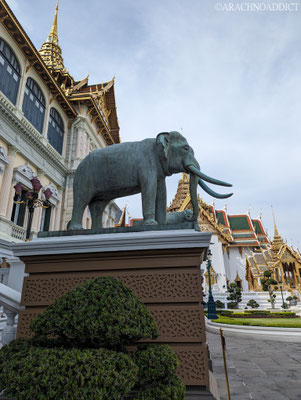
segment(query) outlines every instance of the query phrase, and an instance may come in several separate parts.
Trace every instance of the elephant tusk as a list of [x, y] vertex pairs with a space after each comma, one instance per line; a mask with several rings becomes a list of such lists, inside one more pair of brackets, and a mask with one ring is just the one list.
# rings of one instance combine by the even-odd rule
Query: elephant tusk
[[217, 193], [208, 187], [202, 179], [199, 179], [198, 182], [202, 189], [210, 195], [214, 197], [219, 199], [223, 199], [231, 197], [233, 194], [234, 193], [226, 194], [221, 194]]
[[198, 169], [192, 165], [188, 165], [190, 166], [186, 166], [186, 170], [187, 169], [191, 172], [196, 175], [200, 178], [210, 183], [211, 183], [222, 186], [231, 187], [232, 187], [232, 184], [212, 178], [204, 174]]

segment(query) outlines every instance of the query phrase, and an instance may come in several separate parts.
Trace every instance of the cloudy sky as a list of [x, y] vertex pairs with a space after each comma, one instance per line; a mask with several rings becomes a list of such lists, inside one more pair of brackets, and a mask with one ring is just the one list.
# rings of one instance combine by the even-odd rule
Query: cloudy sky
[[[251, 207], [251, 215], [256, 218], [262, 209], [262, 218], [269, 235], [273, 236], [272, 204], [275, 212], [279, 232], [291, 244], [301, 247], [301, 183], [300, 179], [301, 131], [301, 28], [300, 24], [301, 4], [293, 11], [218, 11], [214, 0], [60, 0], [59, 21], [59, 38], [66, 67], [77, 81], [90, 74], [90, 84], [109, 80], [116, 74], [115, 90], [122, 141], [133, 141], [156, 136], [160, 131], [181, 130], [194, 150], [202, 170], [209, 175], [233, 183], [233, 197], [228, 200], [228, 212], [232, 214], [245, 213]], [[9, 0], [8, 2], [35, 45], [39, 48], [48, 35], [53, 18], [56, 0]], [[130, 215], [141, 216], [140, 196], [128, 198]], [[167, 179], [168, 201], [172, 200], [176, 190], [179, 174]], [[200, 196], [210, 204], [213, 199], [199, 188]], [[215, 200], [216, 208], [224, 208], [225, 200]], [[122, 207], [126, 200], [122, 198], [118, 203]]]

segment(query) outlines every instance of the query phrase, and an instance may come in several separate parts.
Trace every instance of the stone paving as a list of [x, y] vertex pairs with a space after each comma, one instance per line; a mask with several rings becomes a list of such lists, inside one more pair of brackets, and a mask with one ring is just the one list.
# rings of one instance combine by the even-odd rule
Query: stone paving
[[[225, 334], [227, 350], [227, 362], [230, 388], [231, 400], [248, 400], [252, 399], [257, 400], [301, 400], [301, 343], [289, 343], [270, 340], [267, 337], [263, 340], [232, 337]], [[213, 372], [217, 380], [219, 391], [221, 396], [221, 400], [227, 400], [224, 369], [221, 344], [220, 335], [207, 332], [207, 341], [213, 366]]]

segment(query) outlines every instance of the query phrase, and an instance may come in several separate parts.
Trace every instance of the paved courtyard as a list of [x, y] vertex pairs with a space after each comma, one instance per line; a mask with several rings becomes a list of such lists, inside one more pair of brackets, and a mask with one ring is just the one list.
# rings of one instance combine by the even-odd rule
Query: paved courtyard
[[[247, 399], [262, 400], [301, 400], [301, 343], [288, 343], [265, 339], [259, 340], [232, 337], [225, 334], [227, 349], [227, 362], [230, 386], [231, 400], [243, 400]], [[221, 341], [219, 335], [207, 332], [207, 340], [213, 365], [213, 371], [216, 378], [221, 396], [221, 400], [227, 400]]]

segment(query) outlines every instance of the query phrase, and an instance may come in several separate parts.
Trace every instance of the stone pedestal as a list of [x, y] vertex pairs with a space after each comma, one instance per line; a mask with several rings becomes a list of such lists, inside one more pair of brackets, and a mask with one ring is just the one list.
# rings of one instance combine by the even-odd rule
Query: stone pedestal
[[25, 306], [25, 310], [20, 312], [17, 337], [31, 337], [29, 326], [31, 319], [59, 297], [83, 282], [95, 277], [112, 275], [119, 278], [140, 297], [150, 310], [159, 328], [160, 336], [155, 342], [169, 344], [177, 354], [180, 362], [177, 373], [189, 387], [208, 386], [208, 361], [203, 310], [200, 304], [202, 297], [200, 266], [206, 255], [212, 234], [197, 232], [191, 229], [169, 231], [156, 231], [93, 235], [80, 235], [64, 237], [39, 238], [30, 242], [14, 245], [14, 255], [20, 257], [26, 266], [24, 271], [30, 275], [25, 278], [23, 287], [21, 305]]

